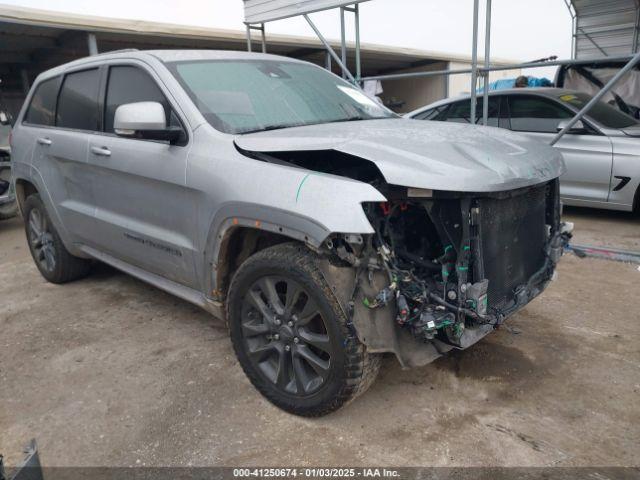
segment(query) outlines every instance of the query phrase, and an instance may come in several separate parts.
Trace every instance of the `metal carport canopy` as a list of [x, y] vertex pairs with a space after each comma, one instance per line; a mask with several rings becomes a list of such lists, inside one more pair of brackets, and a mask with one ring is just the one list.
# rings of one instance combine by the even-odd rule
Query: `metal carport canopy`
[[[359, 59], [360, 53], [359, 22], [358, 8], [360, 0], [343, 1], [335, 0], [307, 0], [302, 2], [294, 0], [243, 0], [245, 8], [245, 23], [247, 27], [247, 42], [251, 51], [251, 9], [261, 5], [263, 52], [266, 48], [264, 22], [271, 21], [281, 18], [300, 16], [304, 17], [323, 44], [330, 55], [342, 69], [344, 75], [354, 83], [359, 85], [361, 80]], [[621, 54], [635, 54], [628, 57], [628, 62], [558, 133], [551, 142], [552, 146], [603, 97], [618, 81], [627, 72], [640, 63], [640, 53], [637, 53], [640, 24], [640, 0], [564, 0], [572, 16], [573, 23], [574, 63], [576, 51], [580, 48], [579, 42], [583, 39], [593, 44], [604, 56], [593, 61], [609, 61], [609, 55], [590, 35], [585, 28], [591, 28], [594, 35], [598, 33], [615, 39], [609, 47], [614, 53], [616, 48], [622, 48]], [[471, 61], [471, 69], [470, 122], [476, 123], [477, 78], [483, 78], [483, 125], [487, 125], [488, 111], [488, 77], [490, 71], [502, 68], [490, 65], [491, 20], [492, 0], [486, 0], [485, 19], [485, 45], [484, 66], [479, 68], [477, 54], [478, 42], [479, 6], [480, 0], [473, 0], [473, 27]], [[308, 16], [312, 12], [331, 9], [339, 7], [341, 12], [342, 32], [341, 40], [343, 56], [341, 60]], [[348, 9], [356, 14], [356, 65], [357, 71], [355, 77], [348, 71], [344, 59], [345, 43], [344, 12]], [[468, 70], [445, 70], [431, 72], [396, 74], [385, 78], [402, 78], [433, 75], [447, 75], [464, 73]], [[517, 64], [511, 68], [531, 68], [536, 66], [536, 62]], [[595, 22], [588, 22], [590, 17], [595, 18]], [[344, 4], [353, 4], [352, 10]], [[617, 31], [619, 38], [611, 34]], [[626, 31], [630, 29], [631, 35]]]
[[573, 18], [573, 58], [580, 59], [620, 56], [638, 52], [639, 44], [640, 18], [640, 0], [571, 0], [570, 4], [565, 0]]

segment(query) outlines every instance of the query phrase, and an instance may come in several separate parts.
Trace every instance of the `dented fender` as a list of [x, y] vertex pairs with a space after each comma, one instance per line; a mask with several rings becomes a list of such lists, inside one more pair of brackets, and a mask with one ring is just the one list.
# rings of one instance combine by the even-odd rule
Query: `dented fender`
[[383, 202], [387, 199], [371, 185], [342, 177], [268, 164], [263, 164], [269, 168], [282, 169], [286, 170], [281, 177], [281, 188], [269, 196], [272, 201], [264, 195], [254, 201], [233, 201], [225, 203], [216, 211], [209, 231], [205, 253], [207, 264], [213, 268], [214, 274], [207, 291], [216, 290], [215, 275], [220, 259], [221, 246], [226, 236], [232, 229], [240, 227], [254, 228], [286, 236], [318, 248], [332, 233], [370, 234], [374, 231], [362, 208], [363, 202]]

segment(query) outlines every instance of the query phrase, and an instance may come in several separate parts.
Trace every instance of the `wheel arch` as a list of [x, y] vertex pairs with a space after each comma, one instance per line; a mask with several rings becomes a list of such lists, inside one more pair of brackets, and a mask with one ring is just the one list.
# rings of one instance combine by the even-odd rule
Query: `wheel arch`
[[297, 242], [307, 245], [311, 248], [318, 248], [331, 232], [323, 225], [312, 219], [288, 211], [256, 204], [240, 203], [231, 203], [223, 206], [217, 213], [211, 224], [206, 243], [205, 256], [206, 269], [204, 282], [207, 289], [207, 296], [216, 301], [224, 301], [233, 274], [242, 262], [251, 255], [263, 249], [280, 243]]
[[23, 212], [23, 206], [26, 199], [31, 195], [40, 193], [35, 184], [23, 178], [15, 178], [15, 187], [16, 199], [21, 216]]

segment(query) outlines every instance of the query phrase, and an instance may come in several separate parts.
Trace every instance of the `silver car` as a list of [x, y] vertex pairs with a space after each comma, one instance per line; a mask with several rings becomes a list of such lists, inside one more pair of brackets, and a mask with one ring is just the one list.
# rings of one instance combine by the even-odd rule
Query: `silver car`
[[366, 389], [376, 376], [382, 352], [392, 352], [404, 367], [424, 365], [450, 350], [468, 348], [543, 291], [553, 275], [568, 233], [561, 223], [557, 178], [565, 171], [559, 151], [505, 130], [401, 119], [349, 83], [313, 64], [271, 55], [226, 52], [174, 51], [128, 51], [98, 55], [58, 67], [38, 76], [12, 131], [15, 185], [31, 252], [41, 274], [50, 282], [63, 283], [87, 275], [93, 260], [104, 262], [204, 308], [227, 321], [240, 364], [255, 387], [276, 405], [298, 415], [317, 416], [332, 412]]
[[[561, 178], [560, 188], [562, 201], [570, 205], [629, 211], [640, 209], [640, 123], [634, 118], [603, 102], [599, 102], [592, 108], [583, 121], [579, 121], [556, 145], [563, 155], [568, 170]], [[570, 90], [551, 88], [521, 88], [489, 92], [489, 125], [516, 131], [548, 144], [555, 135], [592, 97], [587, 94]], [[469, 95], [437, 102], [407, 114], [406, 118], [464, 123], [470, 123], [470, 104]], [[482, 97], [477, 102], [477, 122], [481, 124], [482, 108]]]

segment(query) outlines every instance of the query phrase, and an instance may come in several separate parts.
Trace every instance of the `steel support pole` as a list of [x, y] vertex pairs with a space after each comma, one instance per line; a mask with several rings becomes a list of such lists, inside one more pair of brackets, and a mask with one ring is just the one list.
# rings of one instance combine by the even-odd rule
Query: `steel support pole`
[[97, 40], [95, 34], [87, 32], [87, 37], [88, 49], [90, 57], [91, 56], [99, 54], [98, 53]]
[[22, 87], [25, 98], [28, 94], [30, 89], [30, 85], [28, 71], [24, 68], [20, 70]]
[[252, 52], [251, 30], [251, 28], [249, 24], [246, 24], [246, 32], [247, 50], [248, 52]]
[[[496, 71], [533, 68], [563, 65], [577, 65], [598, 63], [621, 62], [628, 62], [633, 56], [628, 54], [627, 56], [613, 57], [601, 59], [579, 60], [572, 59], [566, 60], [558, 60], [554, 61], [525, 63], [494, 66], [489, 67], [489, 71]], [[472, 72], [471, 68], [467, 69], [427, 71], [419, 72], [366, 76], [361, 80], [390, 80], [417, 77], [426, 77], [438, 75], [468, 74]], [[484, 66], [478, 70], [485, 71]]]
[[422, 77], [427, 77], [441, 75], [470, 74], [473, 70], [469, 68], [470, 69], [465, 69], [451, 70], [447, 69], [443, 70], [436, 70], [420, 72], [416, 72], [396, 74], [378, 75], [364, 77], [362, 80], [389, 80]]
[[637, 53], [623, 68], [619, 70], [613, 78], [583, 107], [551, 141], [550, 145], [555, 145], [561, 137], [575, 125], [592, 107], [605, 96], [619, 80], [623, 76], [640, 62], [640, 53]]
[[[341, 57], [343, 65], [347, 65], [346, 37], [345, 22], [345, 8], [340, 6], [341, 35]], [[343, 71], [342, 76], [343, 78], [347, 78]]]
[[315, 25], [311, 20], [307, 14], [302, 15], [314, 31], [323, 45], [330, 54], [333, 59], [340, 67], [349, 80], [356, 85], [356, 80], [346, 67], [342, 62], [340, 58], [333, 49]]
[[632, 53], [637, 53], [638, 51], [638, 43], [640, 32], [640, 3], [639, 3], [636, 8], [636, 18], [634, 30], [633, 40]]
[[263, 22], [261, 25], [261, 31], [262, 49], [262, 53], [266, 53], [266, 40], [265, 25]]
[[360, 83], [361, 77], [361, 68], [360, 35], [360, 29], [359, 8], [359, 4], [356, 3], [354, 6], [355, 22], [355, 34], [356, 50], [355, 54], [356, 60], [356, 81]]
[[490, 32], [491, 26], [491, 18], [492, 0], [486, 0], [486, 12], [485, 35], [485, 51], [484, 66], [485, 70], [483, 72], [484, 79], [483, 102], [483, 125], [487, 127], [488, 121], [488, 103], [489, 81], [489, 71], [488, 69], [490, 65], [490, 50], [491, 36]]
[[477, 96], [476, 92], [477, 78], [478, 71], [477, 70], [477, 50], [478, 30], [479, 0], [474, 0], [473, 16], [472, 53], [471, 83], [470, 114], [470, 122], [475, 125], [476, 121], [476, 106]]
[[330, 71], [332, 71], [331, 55], [330, 54], [326, 49], [325, 52], [325, 68]]

